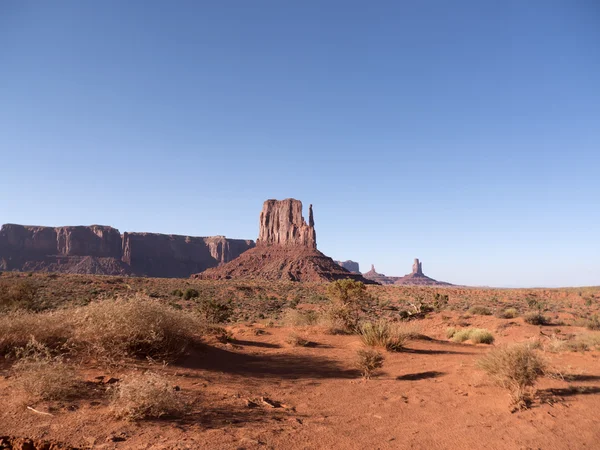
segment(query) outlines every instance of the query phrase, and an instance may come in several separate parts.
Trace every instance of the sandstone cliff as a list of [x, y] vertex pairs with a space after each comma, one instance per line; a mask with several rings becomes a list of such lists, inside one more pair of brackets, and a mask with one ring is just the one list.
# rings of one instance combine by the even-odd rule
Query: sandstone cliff
[[230, 261], [248, 249], [254, 247], [254, 241], [229, 239], [222, 236], [208, 237], [177, 236], [151, 233], [124, 233], [122, 237], [118, 230], [112, 227], [95, 225], [88, 226], [47, 227], [6, 224], [0, 230], [0, 270], [11, 270], [101, 274], [110, 275], [131, 275], [165, 277], [186, 277], [196, 272]]
[[307, 224], [302, 215], [302, 203], [294, 199], [286, 199], [281, 201], [273, 200], [265, 200], [259, 219], [259, 236], [256, 247], [242, 254], [231, 262], [195, 275], [194, 278], [207, 279], [251, 279], [284, 280], [309, 282], [329, 281], [350, 278], [369, 283], [370, 281], [365, 279], [359, 274], [350, 272], [316, 249], [316, 236], [312, 204], [309, 208], [309, 220]]

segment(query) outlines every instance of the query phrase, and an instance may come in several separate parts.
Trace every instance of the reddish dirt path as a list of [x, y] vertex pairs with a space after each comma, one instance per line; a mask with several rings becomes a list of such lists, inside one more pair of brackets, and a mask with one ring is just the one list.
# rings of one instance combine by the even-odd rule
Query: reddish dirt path
[[[353, 366], [355, 352], [360, 346], [357, 336], [329, 336], [310, 329], [310, 337], [318, 346], [293, 348], [284, 343], [290, 329], [270, 328], [265, 335], [256, 336], [251, 327], [237, 326], [232, 329], [234, 344], [217, 344], [192, 354], [181, 364], [156, 369], [171, 375], [187, 397], [195, 401], [193, 412], [183, 420], [134, 423], [115, 421], [110, 414], [106, 399], [84, 400], [66, 404], [35, 404], [36, 408], [46, 411], [53, 405], [53, 416], [44, 416], [29, 412], [7, 378], [0, 381], [0, 435], [14, 435], [57, 440], [82, 447], [129, 449], [251, 449], [256, 448], [297, 449], [327, 448], [346, 449], [444, 449], [448, 448], [525, 449], [599, 448], [600, 436], [596, 416], [600, 408], [600, 352], [546, 354], [552, 365], [576, 376], [571, 382], [543, 378], [538, 387], [544, 402], [538, 400], [530, 410], [510, 414], [508, 393], [488, 382], [484, 374], [475, 368], [475, 360], [490, 347], [440, 341], [413, 341], [405, 353], [387, 353], [382, 373], [368, 382], [362, 382]], [[500, 342], [520, 340], [538, 331], [536, 327], [514, 326], [497, 335]], [[284, 408], [247, 407], [246, 400], [263, 396], [281, 402]], [[440, 323], [434, 320], [424, 323], [424, 334], [439, 337]], [[81, 376], [88, 378], [107, 372], [89, 367]], [[123, 441], [113, 442], [114, 437], [123, 437]], [[480, 318], [485, 322], [498, 319]]]

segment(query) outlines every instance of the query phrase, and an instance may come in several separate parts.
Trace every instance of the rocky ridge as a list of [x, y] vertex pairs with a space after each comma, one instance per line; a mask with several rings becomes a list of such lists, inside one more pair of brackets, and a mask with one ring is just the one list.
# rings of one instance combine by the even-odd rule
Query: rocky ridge
[[0, 229], [0, 270], [36, 271], [108, 275], [127, 275], [165, 277], [187, 277], [193, 273], [228, 262], [255, 245], [251, 240], [228, 239], [223, 236], [205, 237], [196, 237], [150, 233], [122, 233], [112, 227], [99, 225], [54, 227], [32, 226], [5, 224]]
[[410, 285], [437, 286], [452, 286], [452, 284], [446, 282], [438, 281], [423, 274], [422, 264], [419, 259], [415, 259], [413, 264], [411, 273], [401, 277], [387, 276], [376, 272], [373, 264], [370, 270], [362, 275], [366, 278], [375, 281], [381, 284]]

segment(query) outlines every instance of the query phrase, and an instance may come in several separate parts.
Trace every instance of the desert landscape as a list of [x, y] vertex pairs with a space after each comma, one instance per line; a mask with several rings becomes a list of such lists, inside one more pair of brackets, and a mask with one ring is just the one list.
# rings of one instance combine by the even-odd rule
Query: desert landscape
[[[498, 289], [432, 284], [416, 259], [412, 272], [396, 284], [381, 284], [345, 269], [317, 250], [313, 208], [306, 223], [299, 200], [265, 201], [259, 220], [259, 239], [237, 258], [183, 279], [51, 272], [39, 263], [40, 272], [7, 271], [0, 274], [0, 351], [2, 355], [0, 389], [0, 445], [13, 449], [134, 448], [144, 449], [251, 448], [452, 448], [457, 445], [492, 448], [594, 448], [600, 438], [594, 415], [600, 398], [600, 287], [549, 289]], [[33, 247], [32, 233], [17, 243], [23, 248]], [[15, 252], [4, 253], [5, 266]], [[413, 277], [416, 285], [404, 284]]]

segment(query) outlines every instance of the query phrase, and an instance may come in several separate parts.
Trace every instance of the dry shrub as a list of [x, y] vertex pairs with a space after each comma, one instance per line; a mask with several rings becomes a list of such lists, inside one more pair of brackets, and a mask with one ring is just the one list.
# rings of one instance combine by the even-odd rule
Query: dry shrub
[[457, 331], [458, 330], [454, 327], [448, 327], [446, 331], [446, 335], [447, 339], [449, 339], [453, 338]]
[[38, 288], [29, 281], [21, 281], [11, 284], [0, 283], [0, 310], [5, 311], [17, 310], [21, 309], [30, 310], [38, 309], [39, 305], [37, 305], [35, 300]]
[[123, 378], [113, 391], [112, 400], [112, 410], [117, 418], [129, 420], [155, 419], [165, 417], [181, 417], [187, 411], [188, 406], [182, 397], [181, 392], [172, 385], [167, 378], [152, 372], [141, 374], [132, 374]]
[[600, 319], [598, 315], [594, 314], [586, 323], [586, 328], [590, 329], [588, 330], [596, 331], [600, 330]]
[[473, 315], [492, 315], [492, 314], [491, 310], [487, 307], [479, 305], [475, 305], [477, 306], [474, 306], [469, 309], [469, 313]]
[[403, 330], [401, 326], [389, 322], [384, 320], [380, 320], [373, 323], [369, 322], [363, 323], [359, 330], [359, 336], [364, 344], [371, 347], [382, 347], [389, 351], [400, 351], [411, 338], [411, 333]]
[[4, 315], [0, 315], [0, 354], [6, 355], [14, 351], [16, 348], [25, 347], [32, 339], [37, 342], [53, 350], [63, 349], [71, 339], [73, 334], [72, 314], [65, 310], [41, 313], [37, 313], [22, 311], [8, 313]]
[[19, 359], [11, 368], [15, 376], [16, 384], [33, 399], [48, 400], [65, 400], [73, 397], [79, 390], [79, 384], [76, 378], [75, 372], [72, 367], [65, 363], [61, 356], [52, 356], [51, 349], [32, 339], [26, 346], [15, 351]]
[[77, 309], [74, 316], [75, 326], [75, 334], [74, 339], [78, 347], [97, 357], [109, 360], [126, 357], [146, 357], [168, 359], [173, 359], [183, 354], [191, 343], [197, 340], [206, 328], [204, 321], [188, 312], [175, 309], [159, 301], [141, 295], [137, 295], [132, 298], [102, 301]]
[[508, 319], [512, 319], [518, 317], [519, 314], [517, 309], [515, 308], [508, 308], [498, 314], [500, 318]]
[[458, 330], [452, 329], [447, 331], [447, 334], [454, 342], [461, 343], [470, 339], [473, 344], [474, 343], [492, 344], [495, 340], [493, 335], [490, 331], [485, 329], [470, 328]]
[[538, 377], [544, 374], [546, 365], [542, 358], [528, 345], [520, 344], [495, 348], [477, 362], [479, 368], [485, 371], [493, 380], [497, 384], [509, 390], [514, 405], [520, 408], [527, 407], [531, 400], [531, 391]]
[[384, 356], [379, 352], [373, 349], [359, 349], [357, 352], [357, 367], [361, 372], [363, 379], [370, 379], [376, 370], [383, 367], [384, 360]]
[[358, 332], [359, 328], [359, 323], [369, 305], [373, 300], [367, 291], [364, 283], [350, 279], [344, 279], [330, 283], [327, 289], [327, 293], [331, 303], [324, 313], [324, 323], [330, 332], [353, 333]]
[[549, 319], [540, 312], [536, 311], [531, 312], [527, 313], [524, 316], [524, 321], [529, 324], [536, 325], [547, 325], [550, 323]]
[[298, 346], [304, 347], [308, 346], [311, 344], [310, 340], [303, 336], [296, 333], [290, 333], [286, 338], [286, 343], [294, 347], [300, 347]]
[[318, 315], [316, 311], [308, 310], [304, 310], [294, 309], [288, 308], [290, 309], [285, 309], [282, 313], [281, 320], [282, 324], [286, 326], [291, 326], [295, 327], [315, 325], [319, 319]]

